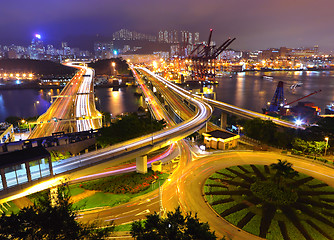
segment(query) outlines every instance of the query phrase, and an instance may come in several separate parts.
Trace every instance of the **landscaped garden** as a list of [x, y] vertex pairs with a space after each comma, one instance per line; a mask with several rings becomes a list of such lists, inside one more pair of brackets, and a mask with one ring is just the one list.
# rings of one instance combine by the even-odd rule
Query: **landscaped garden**
[[207, 179], [204, 189], [206, 200], [217, 213], [222, 217], [239, 228], [258, 236], [269, 239], [283, 239], [285, 240], [296, 239], [318, 240], [323, 239], [334, 239], [334, 189], [323, 182], [312, 177], [295, 171], [290, 163], [279, 160], [278, 163], [270, 165], [242, 165], [229, 167], [216, 172]]
[[168, 178], [169, 174], [164, 173], [154, 172], [150, 170], [147, 174], [141, 174], [134, 172], [122, 174], [121, 175], [111, 176], [95, 180], [93, 180], [69, 186], [71, 196], [75, 196], [83, 193], [86, 191], [95, 191], [95, 193], [73, 204], [79, 209], [87, 209], [97, 207], [101, 207], [108, 206], [112, 207], [124, 203], [129, 202], [133, 198], [147, 193], [158, 188], [159, 186], [159, 181], [161, 181], [160, 184], [162, 184]]
[[[128, 202], [134, 198], [148, 193], [159, 188], [159, 184], [163, 184], [168, 178], [169, 174], [166, 173], [154, 172], [150, 170], [145, 174], [141, 174], [133, 172], [88, 181], [76, 184], [69, 185], [69, 194], [74, 207], [78, 210], [81, 210], [104, 207], [113, 207]], [[41, 194], [40, 192], [27, 196], [33, 203]]]

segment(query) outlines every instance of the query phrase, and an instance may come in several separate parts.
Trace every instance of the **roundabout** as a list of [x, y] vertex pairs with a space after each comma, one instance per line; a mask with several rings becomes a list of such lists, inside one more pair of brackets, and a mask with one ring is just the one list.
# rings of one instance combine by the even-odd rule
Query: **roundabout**
[[[208, 222], [219, 238], [225, 236], [232, 239], [261, 239], [265, 238], [272, 239], [334, 239], [334, 229], [332, 225], [334, 221], [333, 212], [333, 204], [334, 169], [302, 159], [270, 152], [229, 152], [215, 154], [192, 161], [187, 168], [182, 171], [181, 179], [177, 182], [179, 203], [184, 211], [196, 212], [201, 221]], [[300, 174], [291, 180], [297, 185], [303, 186], [298, 193], [298, 198], [294, 197], [293, 190], [291, 196], [286, 199], [278, 200], [274, 198], [264, 201], [261, 193], [255, 189], [263, 189], [263, 186], [257, 186], [257, 178], [264, 182], [270, 178], [268, 174], [274, 173], [269, 166], [273, 163], [277, 163], [278, 158], [293, 164], [293, 168]], [[209, 178], [216, 178], [214, 174], [223, 176], [224, 181], [219, 182], [215, 179], [210, 184]], [[225, 176], [216, 172], [224, 173], [230, 176]], [[240, 173], [249, 177], [242, 178]], [[217, 196], [224, 196], [219, 200]], [[262, 212], [266, 213], [263, 219]], [[291, 205], [293, 209], [290, 215]], [[262, 172], [263, 178], [259, 176]]]
[[275, 170], [272, 166], [264, 165], [240, 165], [228, 167], [215, 172], [207, 179], [204, 188], [205, 196], [208, 203], [219, 215], [237, 227], [260, 237], [270, 239], [333, 239], [334, 235], [334, 189], [325, 183], [307, 175], [294, 172], [294, 176], [283, 178], [277, 178], [279, 171]]

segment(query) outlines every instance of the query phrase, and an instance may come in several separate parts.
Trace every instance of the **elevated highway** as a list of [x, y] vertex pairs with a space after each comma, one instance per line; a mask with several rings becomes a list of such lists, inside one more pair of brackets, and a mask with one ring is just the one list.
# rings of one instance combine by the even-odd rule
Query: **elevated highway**
[[[210, 119], [212, 112], [212, 108], [207, 104], [199, 100], [190, 97], [186, 94], [176, 88], [174, 84], [168, 83], [165, 85], [172, 90], [171, 91], [186, 98], [196, 107], [196, 110], [192, 117], [179, 124], [174, 125], [170, 125], [166, 128], [160, 131], [117, 144], [112, 146], [78, 156], [66, 159], [59, 162], [53, 162], [53, 172], [57, 177], [40, 186], [45, 189], [53, 185], [58, 184], [66, 178], [70, 178], [73, 179], [87, 175], [89, 173], [85, 170], [79, 171], [84, 167], [95, 165], [98, 163], [112, 161], [116, 160], [120, 158], [128, 157], [128, 159], [132, 159], [137, 156], [145, 155], [150, 151], [166, 146], [183, 138], [202, 128]], [[20, 186], [20, 190], [14, 194], [8, 188], [0, 201], [0, 203], [24, 196], [21, 194], [30, 194], [34, 191], [38, 191], [42, 190], [41, 187], [31, 188], [31, 183], [29, 183], [28, 187]], [[157, 116], [161, 119], [166, 117], [161, 106], [156, 101], [149, 89], [145, 88], [145, 85], [142, 86], [143, 91], [148, 98]], [[141, 81], [139, 75], [135, 73], [135, 75], [139, 82]], [[16, 181], [15, 176], [10, 181]]]
[[[229, 104], [208, 98], [194, 94], [190, 93], [190, 92], [178, 86], [174, 85], [175, 88], [179, 91], [184, 93], [188, 97], [184, 97], [184, 99], [194, 98], [205, 102], [216, 108], [223, 110], [225, 113], [229, 113], [240, 117], [250, 119], [259, 118], [263, 120], [270, 120], [274, 122], [276, 124], [280, 126], [297, 129], [304, 129], [304, 127], [288, 121], [282, 120], [278, 118], [259, 113], [239, 107]], [[168, 81], [161, 77], [155, 74], [147, 69], [141, 68], [149, 74], [153, 76], [154, 76], [162, 82], [160, 83], [168, 84]], [[182, 95], [178, 95], [181, 96], [182, 98]]]
[[297, 129], [304, 129], [304, 127], [297, 125], [294, 123], [282, 120], [281, 119], [270, 116], [245, 109], [229, 104], [225, 103], [215, 100], [203, 97], [197, 97], [201, 99], [209, 104], [214, 107], [222, 110], [227, 113], [230, 113], [237, 116], [250, 119], [259, 118], [263, 120], [270, 120], [276, 124], [280, 126]]
[[102, 115], [96, 110], [95, 105], [93, 84], [94, 70], [83, 65], [73, 65], [68, 64], [68, 65], [80, 69], [65, 87], [46, 112], [38, 118], [36, 122], [29, 124], [37, 124], [29, 136], [29, 139], [50, 136], [55, 132], [73, 132], [86, 131], [92, 129], [96, 129], [102, 127], [101, 119]]

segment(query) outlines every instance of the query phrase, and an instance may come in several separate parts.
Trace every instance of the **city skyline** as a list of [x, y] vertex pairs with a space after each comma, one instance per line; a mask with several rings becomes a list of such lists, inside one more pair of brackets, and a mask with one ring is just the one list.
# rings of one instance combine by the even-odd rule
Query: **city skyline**
[[112, 33], [120, 29], [125, 28], [147, 34], [157, 35], [160, 30], [186, 30], [192, 32], [199, 32], [204, 41], [210, 28], [214, 28], [214, 40], [219, 42], [228, 37], [236, 37], [238, 41], [234, 42], [234, 48], [242, 50], [252, 50], [283, 46], [294, 47], [319, 45], [321, 50], [330, 51], [334, 49], [332, 45], [334, 34], [328, 30], [334, 17], [330, 12], [331, 7], [334, 3], [327, 0], [321, 0], [315, 7], [312, 1], [303, 1], [299, 0], [292, 3], [285, 0], [277, 1], [270, 1], [258, 0], [250, 2], [245, 0], [224, 2], [213, 0], [205, 4], [199, 1], [177, 1], [159, 2], [148, 0], [137, 2], [132, 0], [112, 2], [104, 0], [97, 2], [76, 0], [64, 3], [60, 1], [48, 1], [34, 0], [29, 2], [21, 1], [3, 3], [0, 12], [0, 44], [28, 44], [33, 34], [40, 33], [47, 42], [59, 42], [63, 41], [76, 42], [84, 36], [88, 39], [94, 36], [112, 37]]

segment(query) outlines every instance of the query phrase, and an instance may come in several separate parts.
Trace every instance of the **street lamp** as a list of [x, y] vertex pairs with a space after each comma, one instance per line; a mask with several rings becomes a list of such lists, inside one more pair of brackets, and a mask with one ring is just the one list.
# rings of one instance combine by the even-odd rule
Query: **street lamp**
[[115, 69], [116, 63], [114, 62], [111, 63], [113, 71], [112, 74], [115, 75]]
[[325, 151], [324, 156], [326, 156], [327, 150], [328, 145], [329, 137], [325, 137], [326, 143], [325, 147]]
[[238, 129], [238, 135], [240, 135], [240, 133], [243, 129], [243, 127], [239, 126]]

